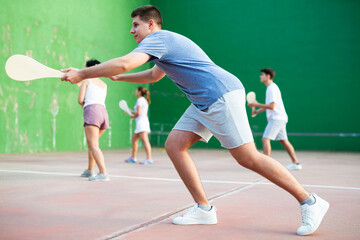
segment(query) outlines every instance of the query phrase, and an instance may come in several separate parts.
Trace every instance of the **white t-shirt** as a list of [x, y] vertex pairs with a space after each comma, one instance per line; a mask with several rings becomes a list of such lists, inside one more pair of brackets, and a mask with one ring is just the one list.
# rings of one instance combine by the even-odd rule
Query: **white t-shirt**
[[271, 83], [271, 84], [267, 86], [266, 93], [266, 104], [271, 104], [269, 103], [275, 102], [275, 106], [274, 110], [267, 109], [266, 112], [267, 119], [268, 121], [273, 120], [282, 120], [287, 122], [288, 121], [288, 117], [286, 113], [284, 105], [282, 100], [281, 93], [279, 88], [275, 83]]
[[136, 126], [135, 133], [144, 132], [150, 132], [150, 127], [149, 120], [147, 115], [148, 111], [148, 107], [149, 105], [147, 101], [144, 97], [139, 97], [141, 98], [138, 98], [134, 108], [135, 111], [137, 111], [137, 107], [139, 106], [141, 107], [140, 114], [135, 120], [136, 120]]

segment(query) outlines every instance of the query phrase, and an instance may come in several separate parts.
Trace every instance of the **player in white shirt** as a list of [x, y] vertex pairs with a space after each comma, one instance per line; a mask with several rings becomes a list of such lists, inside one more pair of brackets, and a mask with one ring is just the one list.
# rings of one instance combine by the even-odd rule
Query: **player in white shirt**
[[266, 111], [268, 123], [264, 132], [262, 140], [264, 154], [270, 156], [271, 152], [271, 147], [270, 140], [278, 140], [284, 147], [292, 159], [292, 163], [286, 167], [290, 170], [301, 170], [302, 168], [301, 164], [298, 161], [296, 156], [295, 151], [292, 145], [288, 139], [286, 130], [286, 126], [288, 119], [282, 99], [280, 89], [273, 81], [275, 75], [275, 71], [270, 68], [266, 68], [261, 70], [260, 81], [266, 85], [266, 104], [261, 104], [257, 102], [247, 104], [251, 107], [258, 107], [259, 109], [253, 110], [252, 114], [256, 116], [259, 113]]
[[138, 163], [148, 165], [154, 164], [151, 155], [151, 146], [148, 137], [148, 133], [150, 133], [150, 125], [149, 120], [147, 115], [148, 111], [148, 107], [150, 103], [150, 95], [149, 90], [143, 87], [139, 86], [137, 89], [135, 94], [137, 98], [133, 113], [133, 117], [136, 121], [136, 128], [133, 135], [132, 140], [133, 149], [132, 150], [132, 156], [126, 159], [125, 162], [130, 163], [136, 163], [137, 161], [136, 157], [138, 149], [138, 140], [141, 139], [143, 143], [145, 149], [146, 155], [146, 159]]

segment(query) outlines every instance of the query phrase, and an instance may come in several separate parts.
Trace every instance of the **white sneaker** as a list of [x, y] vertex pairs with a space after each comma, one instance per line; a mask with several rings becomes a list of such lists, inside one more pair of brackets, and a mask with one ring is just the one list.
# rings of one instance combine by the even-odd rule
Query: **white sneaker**
[[302, 169], [302, 165], [300, 163], [296, 164], [292, 163], [286, 166], [288, 167], [285, 167], [289, 170], [301, 170]]
[[110, 180], [107, 174], [100, 173], [95, 176], [89, 177], [89, 181], [108, 181]]
[[216, 210], [214, 206], [212, 206], [210, 211], [205, 211], [198, 207], [198, 204], [195, 204], [189, 211], [182, 216], [174, 218], [173, 220], [173, 224], [181, 225], [202, 224], [217, 224], [217, 221]]
[[311, 234], [316, 231], [319, 226], [329, 207], [329, 203], [324, 200], [316, 195], [317, 194], [312, 194], [316, 201], [313, 205], [310, 206], [306, 204], [300, 206], [301, 210], [302, 220], [302, 224], [300, 228], [298, 228], [297, 233], [299, 235], [307, 235]]

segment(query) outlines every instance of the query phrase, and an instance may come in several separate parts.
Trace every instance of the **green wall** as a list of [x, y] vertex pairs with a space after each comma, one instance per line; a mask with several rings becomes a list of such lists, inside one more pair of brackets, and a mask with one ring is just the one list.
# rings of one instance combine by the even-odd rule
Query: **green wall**
[[[258, 1], [246, 0], [242, 1], [228, 0], [196, 0], [168, 1], [152, 0], [152, 4], [157, 5], [163, 13], [164, 21], [164, 28], [185, 35], [197, 43], [215, 63], [234, 74], [241, 80], [247, 91], [255, 91], [259, 102], [265, 101], [265, 86], [259, 82], [260, 68], [271, 67], [277, 72], [274, 80], [280, 87], [289, 119], [287, 127], [289, 138], [296, 149], [360, 150], [360, 111], [358, 105], [360, 98], [358, 94], [360, 82], [357, 78], [357, 71], [360, 64], [360, 1], [350, 0], [341, 1], [335, 0], [266, 0]], [[153, 130], [161, 132], [152, 136], [152, 144], [162, 146], [166, 138], [165, 133], [169, 131], [190, 103], [168, 78], [152, 86], [151, 122]], [[265, 113], [254, 118], [250, 118], [250, 108], [248, 108], [249, 119], [257, 145], [261, 149], [261, 135], [266, 125]], [[219, 147], [219, 142], [213, 138], [209, 144], [198, 143], [195, 147]], [[355, 137], [341, 134], [356, 133]], [[280, 144], [274, 143], [273, 148], [280, 148]], [[163, 102], [165, 96], [168, 100]]]
[[[84, 67], [85, 60], [89, 58], [96, 58], [101, 61], [124, 55], [137, 46], [130, 32], [131, 22], [130, 14], [133, 9], [141, 5], [149, 4], [149, 1], [141, 0], [128, 1], [122, 0], [105, 0], [101, 1], [93, 0], [0, 0], [0, 28], [1, 32], [0, 53], [0, 66], [4, 66], [7, 58], [14, 54], [26, 54], [51, 67], [59, 69], [71, 66], [78, 68]], [[9, 79], [3, 70], [0, 73], [0, 153], [16, 153], [60, 151], [74, 151], [85, 150], [82, 110], [77, 101], [78, 87], [61, 81], [57, 79], [44, 79], [26, 82], [17, 82]], [[112, 82], [108, 79], [103, 79], [108, 85], [108, 92], [106, 103], [109, 114], [111, 129], [106, 131], [101, 139], [101, 149], [130, 147], [129, 119], [118, 107], [119, 99], [126, 99], [131, 107], [135, 103], [136, 97], [134, 96], [136, 85], [127, 83]], [[147, 64], [142, 69], [148, 68]]]
[[[289, 118], [288, 130], [290, 139], [296, 149], [360, 150], [360, 137], [339, 134], [360, 133], [360, 112], [357, 104], [360, 98], [357, 92], [360, 86], [357, 76], [357, 69], [360, 64], [360, 27], [360, 2], [353, 0], [319, 0], [311, 1], [279, 0], [245, 1], [227, 0], [218, 1], [212, 0], [79, 0], [75, 1], [65, 0], [0, 0], [0, 28], [1, 32], [0, 49], [0, 65], [4, 66], [7, 58], [14, 54], [26, 54], [54, 68], [59, 69], [70, 66], [81, 68], [87, 58], [96, 58], [103, 61], [126, 54], [137, 46], [130, 32], [131, 22], [130, 13], [136, 7], [150, 3], [159, 7], [164, 17], [164, 28], [187, 36], [203, 48], [214, 62], [239, 77], [248, 91], [255, 91], [260, 102], [265, 99], [265, 86], [259, 82], [259, 69], [272, 66], [277, 72], [275, 82], [280, 86]], [[78, 87], [54, 79], [45, 79], [28, 82], [17, 82], [8, 78], [4, 71], [0, 71], [0, 153], [67, 151], [85, 150], [82, 111], [77, 102]], [[151, 137], [152, 145], [162, 147], [168, 133], [190, 103], [170, 79], [165, 78], [159, 82], [148, 86], [151, 90], [150, 120], [153, 133]], [[106, 102], [110, 117], [111, 129], [106, 131], [100, 142], [102, 149], [130, 147], [130, 120], [118, 107], [119, 99], [126, 99], [131, 107], [135, 102], [134, 92], [136, 84], [114, 82], [104, 79], [108, 85], [108, 94]], [[257, 145], [261, 149], [260, 136], [266, 125], [265, 113], [255, 118], [249, 118]], [[209, 144], [199, 143], [195, 147], [219, 147], [218, 141], [213, 138]], [[136, 71], [151, 67], [146, 65]], [[274, 148], [280, 148], [279, 144], [273, 144]]]

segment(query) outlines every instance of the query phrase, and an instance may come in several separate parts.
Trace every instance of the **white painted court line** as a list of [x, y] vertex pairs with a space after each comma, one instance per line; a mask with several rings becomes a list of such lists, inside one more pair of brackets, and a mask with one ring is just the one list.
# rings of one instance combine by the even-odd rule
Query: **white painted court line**
[[13, 173], [17, 173], [34, 174], [51, 175], [68, 176], [79, 176], [79, 174], [66, 173], [50, 172], [34, 171], [18, 170], [0, 170], [0, 172]]
[[[166, 213], [158, 217], [152, 219], [143, 223], [138, 224], [128, 227], [127, 229], [112, 233], [99, 239], [104, 240], [109, 240], [120, 239], [134, 232], [139, 231], [151, 225], [155, 225], [160, 223], [169, 218], [190, 208], [194, 206], [195, 205], [191, 204], [181, 209]], [[263, 181], [266, 179], [259, 179], [255, 181], [246, 186], [237, 187], [237, 188], [224, 192], [223, 192], [211, 197], [208, 199], [210, 203], [217, 199], [225, 197], [245, 190], [253, 187], [261, 183], [261, 181]]]
[[[1, 170], [0, 168], [0, 172], [13, 173], [37, 174], [48, 175], [70, 176], [79, 176], [79, 174], [70, 173], [52, 172], [33, 171], [19, 170]], [[113, 175], [109, 175], [109, 177], [114, 178], [136, 179], [141, 180], [167, 181], [168, 182], [179, 182], [183, 181], [181, 179], [163, 178], [144, 177], [130, 176]], [[322, 185], [318, 185], [302, 184], [302, 186], [307, 187], [317, 188], [334, 189], [355, 190], [360, 190], [360, 187], [335, 186]], [[232, 184], [251, 185], [255, 183], [253, 182], [229, 181], [213, 180], [202, 180], [203, 183], [229, 184]], [[260, 182], [257, 184], [262, 185], [274, 185], [273, 183], [267, 182]]]
[[[142, 223], [131, 226], [123, 230], [118, 231], [107, 235], [99, 239], [108, 240], [119, 239], [125, 237], [125, 236], [134, 232], [139, 231], [149, 226], [158, 224], [173, 216], [182, 212], [192, 207], [194, 205], [189, 205], [185, 207], [174, 211], [168, 212]], [[203, 183], [226, 184], [240, 184], [246, 186], [241, 186], [225, 192], [223, 192], [209, 198], [209, 202], [213, 202], [218, 199], [226, 197], [237, 193], [253, 187], [257, 185], [275, 185], [269, 182], [263, 182], [267, 179], [262, 178], [252, 182], [227, 181], [211, 180], [202, 180]], [[68, 173], [52, 172], [33, 171], [15, 170], [1, 170], [0, 168], [0, 172], [9, 173], [32, 174], [52, 175], [65, 176], [79, 176], [79, 174]], [[110, 175], [111, 178], [121, 178], [128, 179], [149, 180], [160, 181], [173, 182], [181, 182], [181, 179], [163, 178], [141, 177], [132, 176], [128, 176]], [[321, 185], [302, 185], [305, 187], [323, 188], [332, 189], [359, 190], [360, 188], [354, 187], [331, 186]]]

